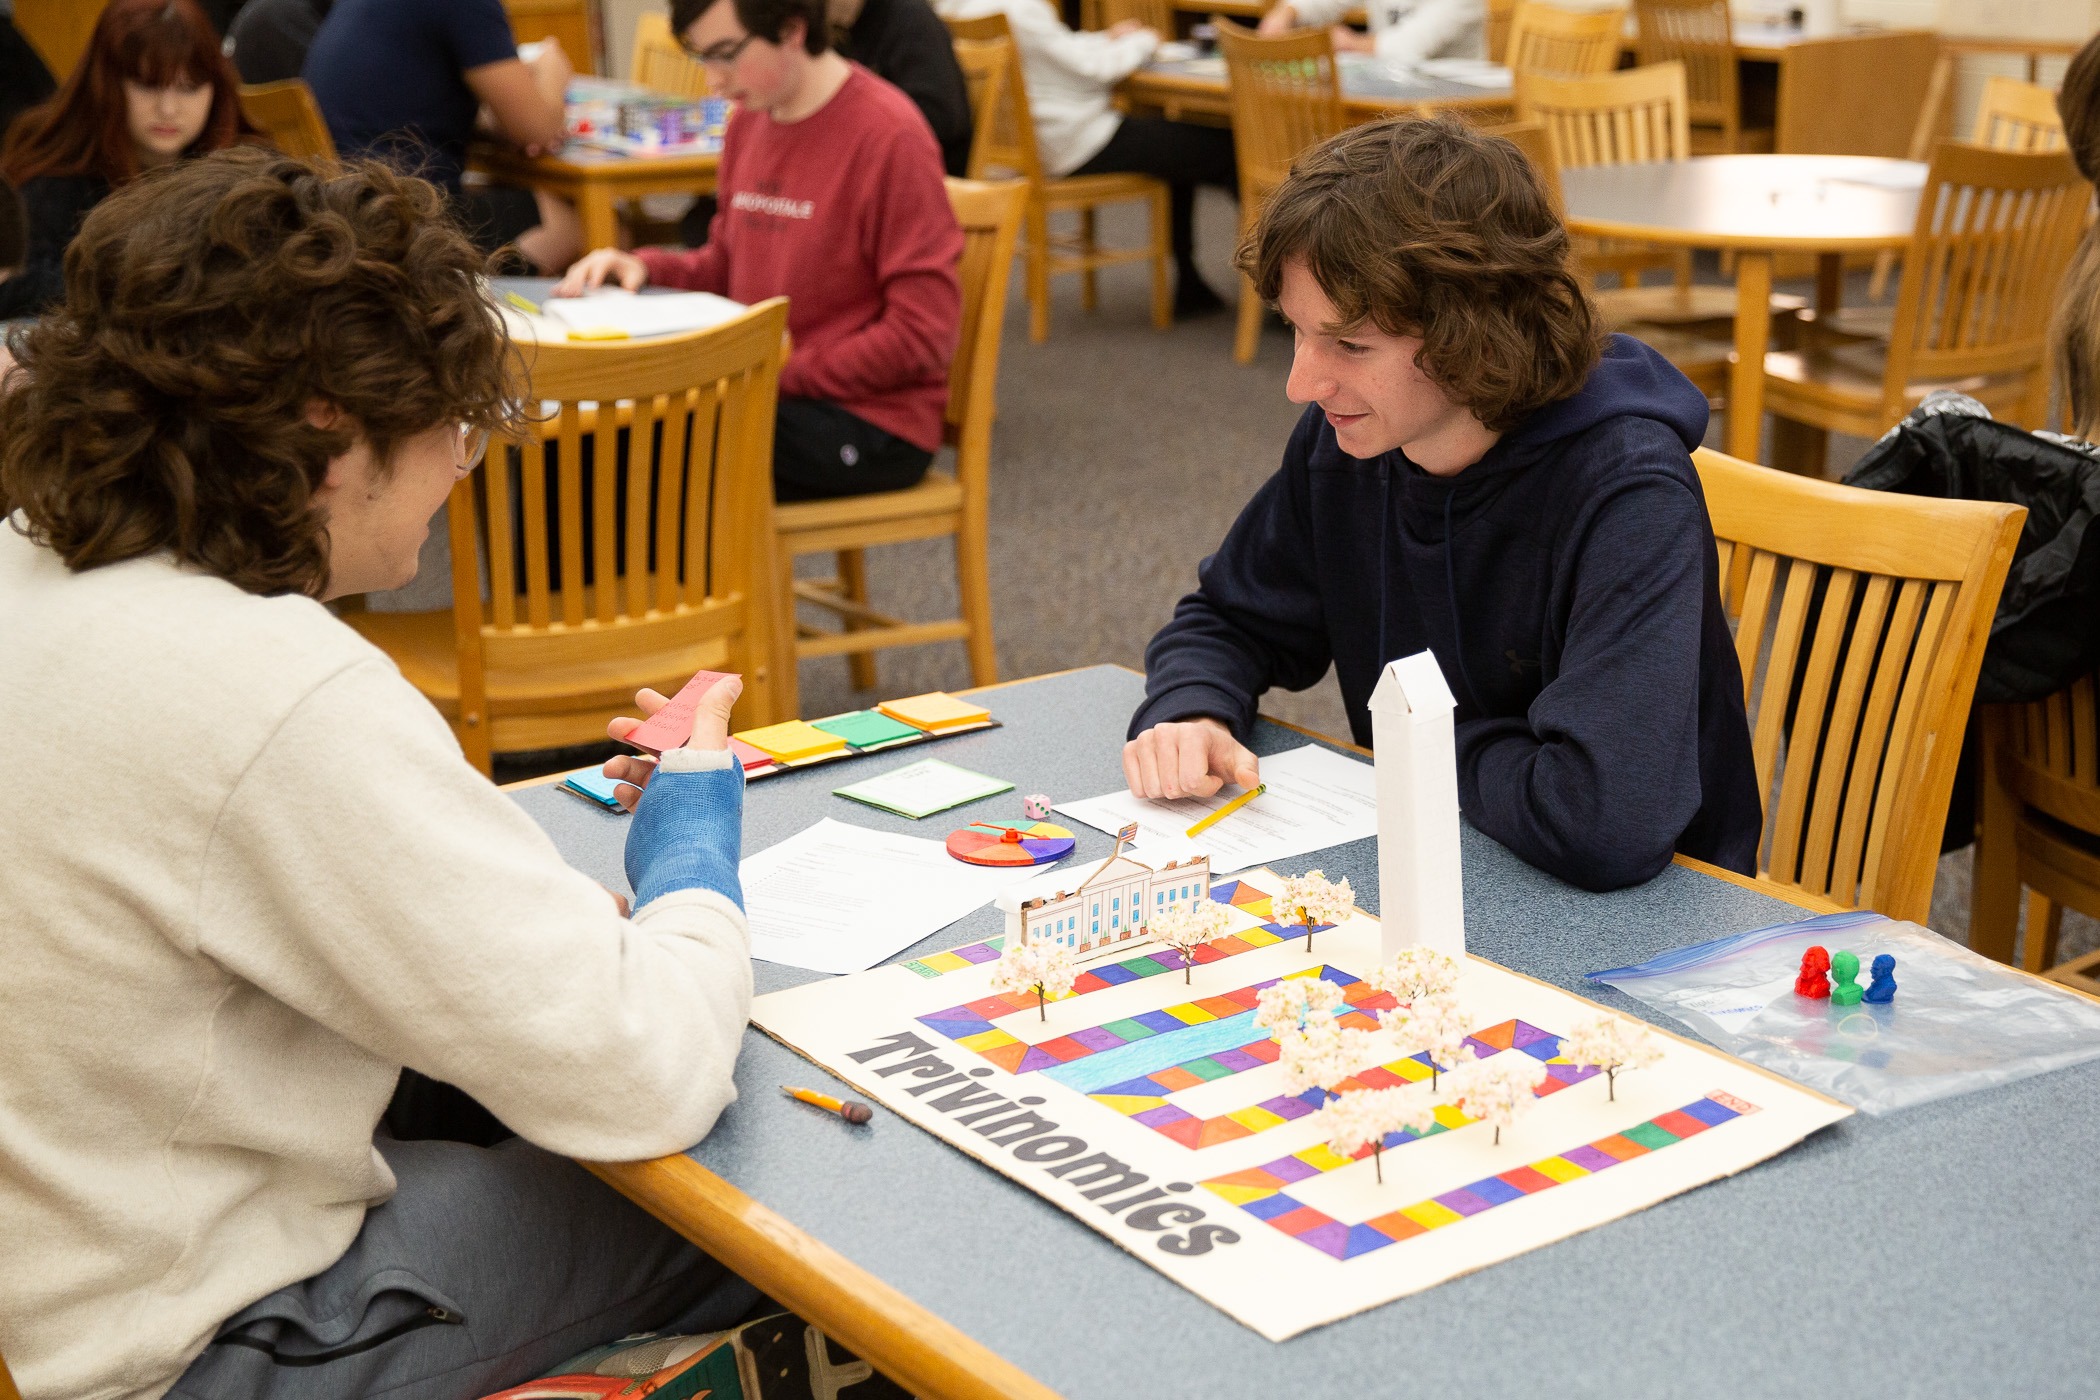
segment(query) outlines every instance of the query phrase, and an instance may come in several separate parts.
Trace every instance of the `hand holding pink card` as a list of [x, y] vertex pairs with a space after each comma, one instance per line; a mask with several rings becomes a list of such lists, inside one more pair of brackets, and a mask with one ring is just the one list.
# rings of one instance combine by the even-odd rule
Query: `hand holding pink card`
[[691, 736], [697, 707], [702, 697], [727, 674], [700, 670], [664, 706], [642, 724], [624, 737], [625, 743], [652, 753], [658, 753], [684, 745]]

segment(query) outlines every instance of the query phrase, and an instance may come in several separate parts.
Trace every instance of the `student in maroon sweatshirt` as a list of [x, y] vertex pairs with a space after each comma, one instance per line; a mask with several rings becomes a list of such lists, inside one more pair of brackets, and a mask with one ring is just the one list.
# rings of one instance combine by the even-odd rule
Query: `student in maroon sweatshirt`
[[829, 49], [825, 0], [673, 0], [671, 22], [682, 43], [706, 63], [715, 89], [738, 104], [727, 133], [718, 179], [719, 206], [706, 245], [694, 252], [597, 250], [572, 267], [556, 295], [571, 295], [611, 279], [632, 290], [648, 283], [714, 292], [745, 303], [787, 294], [793, 349], [781, 375], [775, 451], [775, 494], [784, 501], [902, 489], [918, 482], [941, 443], [949, 363], [959, 336], [960, 298], [956, 269], [964, 242], [945, 193], [941, 152], [923, 115], [902, 92]]

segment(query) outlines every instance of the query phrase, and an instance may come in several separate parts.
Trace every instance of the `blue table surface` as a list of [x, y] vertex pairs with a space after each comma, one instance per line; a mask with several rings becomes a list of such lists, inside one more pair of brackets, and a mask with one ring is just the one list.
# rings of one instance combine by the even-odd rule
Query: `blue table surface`
[[[1608, 1396], [2089, 1396], [2100, 1392], [2100, 1330], [2079, 1320], [2100, 1296], [2100, 1249], [2082, 1208], [2100, 1156], [2100, 1063], [1878, 1118], [1855, 1116], [1756, 1168], [1575, 1237], [1279, 1344], [1262, 1339], [1027, 1191], [887, 1113], [858, 1135], [782, 1099], [780, 1083], [827, 1084], [828, 1075], [754, 1030], [737, 1065], [741, 1096], [692, 1156], [715, 1173], [1074, 1400], [1119, 1397]], [[1014, 792], [915, 823], [830, 796], [832, 787], [930, 754], [1059, 798], [1089, 797], [1121, 786], [1120, 743], [1143, 682], [1120, 668], [1100, 667], [1014, 684], [983, 697], [1005, 726], [916, 750], [770, 778], [748, 789], [745, 854], [764, 849], [823, 817], [933, 838], [980, 816], [1013, 817]], [[1674, 865], [1645, 887], [1593, 896], [1544, 876], [1468, 826], [1462, 835], [1469, 950], [1637, 1016], [1641, 1005], [1579, 977], [1697, 940], [1802, 917], [1800, 908]], [[573, 864], [615, 889], [625, 889], [620, 856], [626, 821], [547, 786], [516, 793]], [[1275, 864], [1348, 876], [1364, 908], [1377, 911], [1376, 843], [1367, 840]], [[1000, 928], [988, 907], [898, 955], [900, 960], [983, 939]], [[799, 984], [819, 974], [756, 963], [761, 993]], [[1252, 746], [1269, 754], [1307, 741], [1265, 721]], [[1109, 838], [1078, 827], [1078, 859], [1106, 855]]]

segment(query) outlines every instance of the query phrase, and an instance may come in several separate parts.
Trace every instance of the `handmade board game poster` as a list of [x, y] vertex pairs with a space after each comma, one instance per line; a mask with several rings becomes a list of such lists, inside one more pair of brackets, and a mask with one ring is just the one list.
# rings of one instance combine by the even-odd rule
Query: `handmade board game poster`
[[[1001, 939], [761, 996], [752, 1022], [880, 1104], [1033, 1191], [1266, 1337], [1277, 1341], [1591, 1228], [1755, 1164], [1851, 1113], [1849, 1107], [1711, 1049], [1656, 1031], [1657, 1062], [1610, 1077], [1559, 1055], [1561, 1036], [1600, 1012], [1593, 1003], [1477, 958], [1463, 958], [1456, 995], [1471, 1025], [1474, 1056], [1527, 1055], [1543, 1067], [1533, 1105], [1500, 1133], [1443, 1103], [1426, 1131], [1390, 1134], [1380, 1153], [1335, 1154], [1315, 1114], [1325, 1091], [1287, 1092], [1276, 1040], [1253, 1023], [1257, 993], [1278, 978], [1319, 977], [1341, 988], [1343, 1026], [1369, 1028], [1392, 1000], [1361, 980], [1380, 958], [1379, 922], [1361, 913], [1312, 937], [1277, 921], [1267, 893], [1281, 882], [1260, 868], [1213, 885], [1212, 898], [1230, 908], [1231, 932], [1198, 948], [1191, 968], [1168, 948], [1136, 941], [1110, 945], [1084, 965], [1070, 992], [1039, 1007], [1036, 995], [990, 990]], [[1420, 1056], [1359, 1066], [1340, 1089], [1389, 1088], [1432, 1078], [1432, 1066]]]

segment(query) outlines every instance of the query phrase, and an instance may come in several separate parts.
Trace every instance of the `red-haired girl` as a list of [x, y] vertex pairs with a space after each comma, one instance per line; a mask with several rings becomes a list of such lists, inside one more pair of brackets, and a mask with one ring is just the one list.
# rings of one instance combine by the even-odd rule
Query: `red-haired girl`
[[220, 38], [194, 0], [112, 0], [99, 20], [86, 53], [53, 99], [19, 117], [0, 152], [0, 171], [21, 195], [29, 221], [27, 257], [22, 270], [0, 282], [0, 317], [35, 315], [63, 295], [62, 258], [83, 217], [114, 188], [149, 168], [228, 146], [253, 133], [238, 108], [238, 78], [220, 51]]

